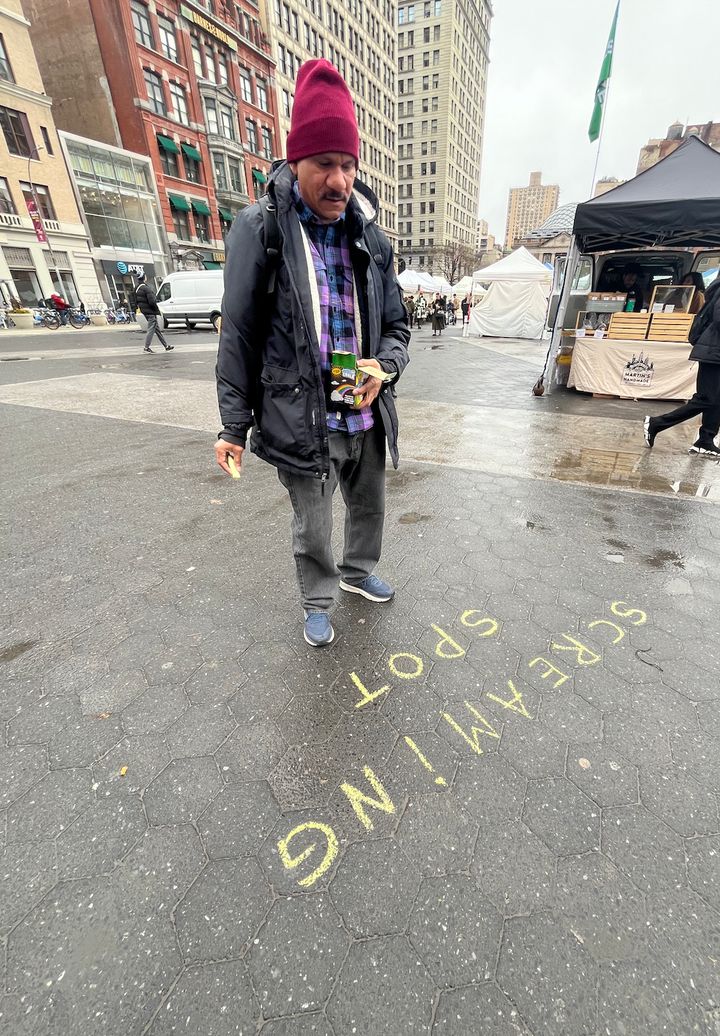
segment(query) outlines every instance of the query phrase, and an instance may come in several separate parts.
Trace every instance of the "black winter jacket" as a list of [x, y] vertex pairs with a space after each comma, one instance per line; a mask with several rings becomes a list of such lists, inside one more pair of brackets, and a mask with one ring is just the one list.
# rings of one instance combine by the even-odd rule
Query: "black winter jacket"
[[693, 345], [689, 358], [695, 361], [716, 364], [720, 364], [720, 276], [708, 288], [704, 306], [697, 315], [690, 333], [691, 341], [696, 337], [692, 333], [699, 327], [703, 328]]
[[137, 288], [135, 294], [137, 306], [142, 314], [147, 317], [154, 314], [158, 316], [161, 312], [158, 305], [156, 295], [152, 288], [146, 283], [142, 283]]
[[[244, 446], [251, 428], [251, 451], [278, 468], [297, 474], [327, 480], [330, 469], [325, 393], [319, 355], [319, 317], [311, 255], [294, 205], [292, 172], [286, 162], [277, 163], [270, 178], [268, 192], [275, 205], [282, 244], [273, 293], [267, 293], [270, 265], [265, 249], [262, 212], [258, 203], [238, 215], [227, 238], [221, 330], [216, 371], [219, 406], [224, 429], [220, 437]], [[395, 276], [391, 244], [379, 229], [368, 235], [367, 226], [376, 219], [377, 200], [368, 188], [356, 180], [354, 193], [345, 212], [360, 315], [364, 358], [376, 358], [385, 371], [397, 374], [393, 382], [385, 385], [373, 407], [375, 419], [382, 421], [393, 463], [398, 466], [397, 434], [398, 424], [393, 388], [408, 362], [409, 328], [401, 291]]]

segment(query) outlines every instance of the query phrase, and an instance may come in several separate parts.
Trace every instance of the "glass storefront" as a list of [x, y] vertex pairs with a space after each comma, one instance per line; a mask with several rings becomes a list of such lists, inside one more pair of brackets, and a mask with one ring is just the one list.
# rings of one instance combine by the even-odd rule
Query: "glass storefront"
[[149, 163], [125, 154], [110, 152], [92, 144], [66, 138], [69, 157], [94, 246], [121, 249], [133, 249], [158, 253], [163, 251], [162, 221], [153, 191]]

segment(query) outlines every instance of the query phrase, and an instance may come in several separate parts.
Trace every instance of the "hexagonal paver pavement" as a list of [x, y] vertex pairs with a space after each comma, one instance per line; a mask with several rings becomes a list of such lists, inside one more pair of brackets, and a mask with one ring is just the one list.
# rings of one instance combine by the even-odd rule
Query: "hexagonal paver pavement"
[[526, 790], [526, 780], [503, 759], [498, 757], [482, 757], [478, 759], [462, 759], [454, 789], [467, 812], [480, 823], [518, 819], [521, 813]]
[[688, 839], [685, 844], [689, 879], [691, 887], [718, 912], [720, 912], [720, 835]]
[[68, 828], [61, 832], [57, 840], [58, 876], [63, 879], [84, 877], [112, 872], [126, 853], [144, 834], [147, 824], [140, 796], [129, 794], [122, 796], [109, 796], [101, 799], [84, 813]]
[[432, 1032], [434, 1036], [458, 1036], [462, 1033], [476, 1033], [485, 1036], [529, 1036], [516, 1009], [494, 984], [484, 982], [441, 993], [437, 1008]]
[[353, 943], [341, 970], [327, 1007], [328, 1017], [336, 1033], [371, 1033], [375, 1036], [416, 1036], [430, 1032], [432, 1015], [437, 989], [420, 957], [402, 935]]
[[182, 688], [165, 686], [159, 687], [153, 686], [146, 690], [121, 712], [123, 728], [126, 734], [163, 733], [178, 720], [190, 704]]
[[165, 828], [148, 828], [143, 837], [124, 858], [113, 879], [122, 901], [135, 916], [142, 916], [148, 912], [158, 912], [168, 915], [198, 877], [206, 862], [201, 843], [196, 831], [189, 824]]
[[475, 850], [472, 872], [480, 888], [502, 914], [509, 915], [524, 914], [550, 905], [555, 886], [556, 857], [538, 837], [520, 820], [481, 827]]
[[615, 1036], [630, 1033], [634, 1036], [657, 1036], [661, 1034], [690, 1034], [707, 1032], [706, 1017], [701, 1008], [688, 1000], [673, 979], [652, 960], [641, 960], [603, 965], [601, 972], [599, 995], [599, 1013], [605, 1031]]
[[534, 781], [529, 784], [523, 817], [526, 824], [551, 850], [559, 855], [584, 852], [599, 848], [600, 836], [600, 809], [574, 785], [564, 778]]
[[254, 935], [270, 904], [270, 897], [267, 883], [257, 862], [251, 859], [214, 861], [207, 864], [197, 880], [176, 908], [176, 923], [179, 941], [186, 960], [197, 962], [224, 959], [241, 955]]
[[654, 891], [646, 898], [647, 922], [645, 933], [653, 958], [673, 961], [672, 976], [687, 998], [705, 1006], [716, 1005], [720, 1002], [720, 968], [718, 964], [718, 948], [720, 944], [720, 918], [692, 889], [677, 887]]
[[567, 777], [594, 802], [601, 807], [630, 804], [638, 802], [638, 774], [637, 767], [630, 763], [619, 753], [603, 745], [593, 744], [578, 744], [570, 748], [567, 759]]
[[99, 715], [103, 713], [119, 713], [147, 689], [147, 680], [140, 669], [128, 669], [99, 675], [86, 685], [82, 685], [78, 691], [78, 695], [84, 715]]
[[7, 931], [41, 900], [43, 896], [56, 882], [58, 877], [56, 868], [54, 846], [52, 842], [39, 842], [11, 845], [0, 855], [0, 936]]
[[575, 936], [563, 930], [559, 922], [550, 914], [537, 913], [529, 917], [518, 917], [506, 921], [498, 965], [497, 979], [500, 987], [520, 1011], [534, 1036], [584, 1036], [595, 1033], [598, 1024], [597, 1003], [598, 968], [590, 955]]
[[244, 962], [235, 960], [187, 967], [160, 1009], [149, 1031], [149, 1036], [168, 1036], [179, 1033], [200, 1033], [204, 1036], [225, 1036], [255, 1032], [260, 1014]]
[[270, 1020], [263, 1027], [263, 1033], [267, 1036], [335, 1036], [326, 1019], [321, 1013], [315, 1012], [285, 1018]]
[[259, 720], [247, 726], [236, 729], [218, 751], [216, 756], [223, 778], [227, 782], [247, 780], [255, 780], [268, 777], [282, 755], [285, 748], [283, 740], [272, 721]]
[[97, 783], [102, 787], [122, 791], [140, 792], [148, 787], [153, 780], [169, 763], [170, 758], [164, 736], [155, 734], [126, 736], [94, 765], [93, 774]]
[[54, 694], [46, 697], [24, 710], [8, 723], [8, 745], [36, 743], [47, 743], [55, 733], [80, 717], [80, 705], [78, 699], [73, 695]]
[[[398, 840], [409, 857], [424, 875], [453, 873], [467, 870], [471, 862], [479, 826], [458, 804], [454, 796], [429, 793], [410, 802], [404, 812], [397, 831]], [[430, 831], [434, 836], [428, 837]]]
[[208, 855], [212, 859], [233, 858], [255, 855], [279, 818], [279, 811], [266, 780], [226, 786], [205, 811], [198, 822], [200, 833]]
[[671, 767], [661, 771], [642, 771], [640, 775], [640, 798], [645, 807], [680, 835], [688, 836], [717, 833], [720, 829], [720, 818], [718, 814], [718, 801], [715, 795], [679, 767]]
[[472, 878], [461, 874], [425, 879], [412, 914], [408, 931], [410, 940], [440, 987], [453, 987], [489, 979], [494, 971], [503, 920]]
[[640, 958], [644, 955], [646, 938], [644, 905], [642, 897], [628, 879], [623, 875], [601, 853], [592, 853], [577, 857], [559, 860], [555, 906], [557, 916], [563, 920], [568, 930], [578, 938], [599, 963], [615, 960]]
[[166, 734], [168, 748], [173, 758], [212, 755], [229, 736], [236, 727], [236, 722], [225, 704], [214, 705], [196, 705], [189, 707], [169, 729]]
[[89, 769], [53, 770], [8, 809], [7, 828], [8, 843], [41, 840], [56, 836], [92, 804], [93, 799], [91, 775]]
[[180, 824], [196, 820], [220, 790], [222, 784], [214, 758], [181, 758], [173, 761], [148, 787], [144, 796], [144, 801], [150, 823], [154, 825]]
[[320, 894], [276, 900], [263, 926], [251, 948], [249, 956], [250, 974], [265, 1017], [274, 1017], [321, 1008], [327, 1000], [350, 943], [350, 937], [344, 929], [328, 895]]
[[51, 737], [48, 746], [48, 754], [51, 767], [56, 768], [81, 767], [90, 766], [116, 745], [122, 739], [123, 731], [119, 717], [110, 715], [103, 718], [93, 717], [84, 717], [65, 726]]
[[[420, 873], [393, 839], [382, 839], [351, 845], [344, 854], [330, 888], [331, 898], [345, 925], [356, 938], [369, 937], [404, 932], [421, 883]], [[357, 894], [363, 889], [365, 894]]]
[[650, 891], [683, 883], [685, 876], [685, 863], [683, 846], [680, 838], [642, 806], [627, 806], [606, 810], [603, 817], [602, 840], [602, 851], [642, 890]]
[[48, 769], [48, 757], [46, 748], [38, 745], [27, 745], [29, 746], [0, 747], [0, 808], [5, 808], [20, 797], [41, 779]]
[[554, 732], [538, 723], [524, 722], [519, 721], [508, 725], [503, 733], [499, 754], [519, 773], [526, 777], [534, 779], [563, 776], [565, 767], [566, 746], [555, 736]]

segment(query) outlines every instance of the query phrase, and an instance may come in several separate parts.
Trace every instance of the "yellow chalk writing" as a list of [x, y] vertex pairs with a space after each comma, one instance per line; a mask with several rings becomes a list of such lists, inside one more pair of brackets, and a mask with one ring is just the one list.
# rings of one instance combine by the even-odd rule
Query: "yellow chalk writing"
[[373, 830], [374, 826], [371, 818], [365, 810], [364, 805], [368, 805], [390, 815], [395, 813], [395, 806], [380, 781], [370, 767], [366, 766], [363, 770], [365, 776], [372, 787], [378, 798], [374, 799], [352, 785], [345, 783], [341, 784], [341, 789], [347, 797], [357, 817], [368, 831]]
[[[433, 624], [432, 628], [441, 638], [435, 649], [435, 654], [439, 657], [445, 659], [452, 659], [459, 658], [465, 655], [466, 651], [448, 634], [438, 626]], [[450, 653], [446, 652], [443, 647], [447, 646], [452, 649]]]
[[617, 633], [617, 636], [612, 640], [613, 646], [625, 637], [625, 631], [620, 626], [608, 620], [596, 620], [588, 624], [588, 629], [593, 629], [601, 625], [609, 627]]
[[278, 851], [281, 861], [286, 869], [293, 869], [297, 867], [312, 855], [318, 846], [314, 842], [303, 850], [296, 856], [291, 856], [289, 849], [292, 840], [304, 832], [309, 831], [318, 831], [324, 836], [326, 843], [325, 854], [320, 864], [311, 874], [297, 883], [304, 887], [310, 887], [329, 869], [338, 853], [338, 840], [332, 828], [325, 824], [318, 822], [306, 822], [296, 827], [284, 838], [278, 842]]
[[[417, 678], [423, 673], [424, 665], [423, 660], [418, 656], [405, 652], [401, 652], [391, 656], [388, 663], [389, 668], [394, 675], [401, 679], [413, 679]], [[412, 663], [412, 671], [402, 669], [398, 667], [398, 660], [407, 659]]]
[[[409, 736], [405, 736], [404, 741], [416, 755], [425, 769], [432, 774], [436, 772], [434, 768], [415, 743]], [[435, 784], [446, 788], [447, 784], [446, 780], [441, 776], [435, 777]]]
[[543, 680], [549, 677], [554, 673], [560, 678], [552, 685], [555, 689], [560, 686], [570, 678], [569, 676], [553, 665], [553, 663], [543, 657], [539, 656], [528, 662], [529, 668], [533, 668], [538, 664], [542, 663], [546, 667], [546, 671], [540, 674]]
[[[616, 601], [611, 604], [611, 610], [614, 615], [621, 618], [626, 618], [630, 620], [630, 624], [636, 626], [643, 625], [647, 620], [647, 614], [642, 610], [629, 607], [625, 601]], [[632, 616], [638, 616], [637, 620], [633, 621]]]
[[352, 672], [349, 676], [360, 692], [362, 696], [360, 701], [356, 702], [355, 708], [361, 708], [375, 700], [390, 690], [390, 685], [384, 685], [376, 691], [372, 692], [367, 689], [356, 673]]
[[512, 680], [508, 680], [508, 685], [513, 697], [509, 700], [505, 700], [491, 693], [486, 693], [486, 697], [490, 700], [496, 702], [504, 708], [509, 709], [520, 714], [529, 719], [533, 718], [527, 710], [523, 701], [522, 693], [517, 690]]
[[481, 724], [481, 727], [472, 725], [470, 735], [462, 728], [450, 714], [446, 713], [442, 713], [443, 718], [467, 743], [476, 754], [483, 755], [483, 750], [480, 745], [479, 740], [480, 736], [485, 736], [498, 739], [500, 735], [495, 729], [467, 700], [465, 706]]
[[[477, 631], [479, 636], [486, 637], [494, 635], [497, 631], [499, 627], [498, 621], [487, 616], [482, 616], [480, 611], [475, 610], [467, 610], [462, 615], [460, 620], [463, 625]], [[481, 618], [471, 622], [471, 617], [481, 615]], [[487, 627], [481, 631], [480, 627]]]
[[600, 661], [602, 656], [596, 653], [568, 634], [561, 634], [562, 638], [568, 642], [565, 645], [554, 642], [550, 645], [552, 650], [563, 651], [574, 651], [577, 655], [577, 664], [582, 666], [589, 665], [593, 665]]

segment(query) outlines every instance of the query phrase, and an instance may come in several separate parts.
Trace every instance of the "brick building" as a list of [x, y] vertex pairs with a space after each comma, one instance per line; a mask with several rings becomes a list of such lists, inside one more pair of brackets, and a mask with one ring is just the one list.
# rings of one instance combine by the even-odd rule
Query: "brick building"
[[262, 192], [278, 140], [273, 64], [258, 5], [249, 0], [69, 0], [24, 0], [36, 51], [49, 93], [54, 97], [56, 121], [60, 129], [151, 157], [160, 205], [174, 265], [179, 268], [211, 267], [224, 260], [224, 237], [234, 215]]
[[641, 173], [672, 153], [690, 136], [695, 136], [716, 150], [720, 151], [720, 123], [715, 123], [711, 121], [703, 124], [685, 124], [681, 122], [676, 122], [669, 127], [665, 138], [657, 139], [651, 139], [640, 151], [637, 169], [637, 173]]

